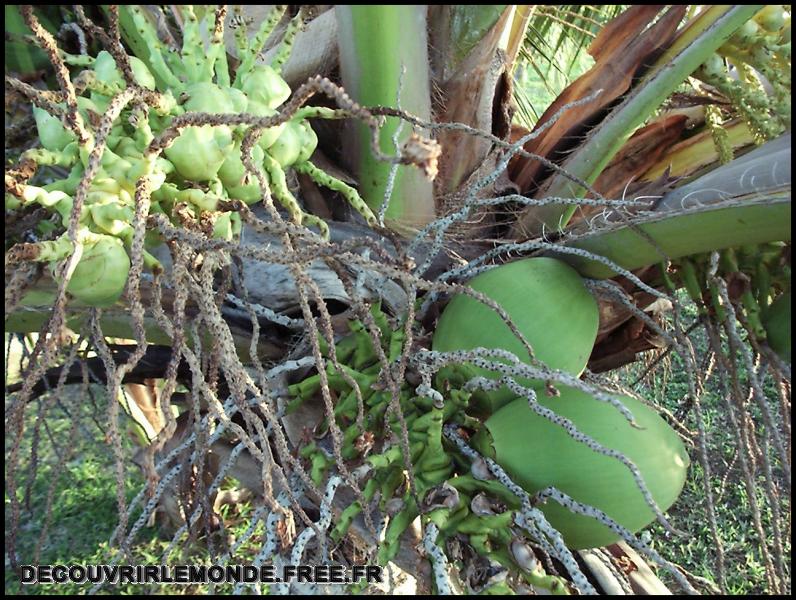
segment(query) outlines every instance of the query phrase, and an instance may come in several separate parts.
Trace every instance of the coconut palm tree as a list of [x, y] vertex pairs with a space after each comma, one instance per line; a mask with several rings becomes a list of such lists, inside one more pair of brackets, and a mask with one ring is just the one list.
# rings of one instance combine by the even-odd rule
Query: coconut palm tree
[[[331, 441], [324, 455], [293, 420], [269, 443], [247, 444], [254, 470], [270, 463], [302, 473], [290, 451], [304, 446], [313, 464], [308, 497], [327, 519], [319, 489], [330, 466], [354, 492], [343, 501], [364, 514], [346, 513], [361, 544], [375, 543], [373, 518], [362, 507], [374, 491], [357, 485], [342, 429], [337, 428], [330, 389], [362, 404], [362, 391], [352, 382], [368, 370], [360, 351], [383, 366], [398, 359], [403, 375], [368, 382], [392, 392], [397, 429], [409, 450], [410, 432], [401, 412], [399, 387], [424, 371], [406, 373], [410, 353], [426, 348], [446, 293], [484, 267], [519, 257], [555, 256], [588, 280], [600, 317], [587, 367], [592, 374], [618, 369], [652, 349], [685, 349], [682, 329], [668, 330], [659, 314], [679, 307], [670, 296], [683, 287], [708, 323], [724, 323], [735, 344], [735, 315], [745, 330], [745, 345], [789, 378], [790, 264], [790, 11], [780, 6], [382, 6], [303, 7], [106, 7], [92, 14], [78, 10], [60, 30], [61, 51], [29, 9], [11, 13], [19, 40], [35, 39], [55, 65], [60, 95], [48, 96], [13, 75], [40, 65], [41, 57], [15, 47], [6, 88], [37, 105], [35, 115], [41, 149], [27, 150], [6, 175], [6, 205], [17, 244], [7, 250], [6, 326], [13, 331], [52, 333], [54, 325], [92, 333], [98, 356], [88, 359], [116, 396], [120, 384], [149, 384], [149, 393], [136, 388], [137, 417], [154, 449], [141, 463], [155, 479], [154, 450], [175, 449], [202, 415], [225, 415], [219, 400], [249, 394], [247, 368], [267, 387], [262, 362], [296, 361], [304, 377], [289, 393], [324, 400]], [[467, 552], [522, 573], [529, 549], [518, 537], [492, 549], [486, 533], [477, 552], [474, 531]], [[328, 235], [338, 251], [370, 244], [390, 268], [357, 259], [336, 262], [292, 220]], [[19, 386], [23, 399], [10, 421], [20, 426], [25, 404], [57, 350], [43, 335], [30, 382]], [[396, 340], [397, 356], [373, 347], [334, 345], [356, 315], [362, 344], [372, 334]], [[442, 436], [442, 417], [417, 461], [402, 453], [409, 474], [462, 439]], [[395, 526], [377, 558], [416, 565], [416, 550]], [[94, 139], [102, 139], [121, 161], [98, 166], [117, 186], [108, 190], [84, 177], [103, 157], [92, 158]], [[273, 421], [276, 405], [242, 410], [239, 439]], [[193, 404], [175, 420], [169, 407], [179, 377], [194, 384]], [[212, 240], [235, 241], [243, 240], [261, 249], [231, 260], [216, 257]], [[571, 583], [528, 567], [524, 584], [563, 592]], [[582, 591], [588, 588], [568, 550], [552, 552]], [[782, 561], [775, 550], [767, 565], [771, 590], [783, 590]], [[229, 440], [202, 441], [198, 447], [211, 457], [234, 455]], [[424, 539], [439, 592], [448, 584], [430, 540]], [[92, 231], [77, 236], [81, 192], [90, 206]], [[269, 204], [248, 210], [250, 192], [260, 201], [264, 185], [289, 215]], [[112, 96], [129, 89], [130, 111], [117, 121]], [[54, 217], [30, 240], [35, 204]], [[52, 382], [78, 380], [75, 367], [49, 371]], [[531, 80], [553, 100], [544, 107], [523, 87]], [[135, 339], [141, 352], [103, 342], [109, 336]], [[290, 487], [284, 476], [267, 493], [279, 503]], [[393, 523], [421, 512], [406, 498]], [[32, 185], [34, 168], [63, 184]], [[355, 451], [367, 453], [375, 441], [359, 434]], [[242, 129], [257, 117], [262, 133], [252, 138]], [[184, 284], [160, 287], [162, 269]], [[292, 106], [293, 99], [313, 96], [314, 106]], [[218, 464], [202, 461], [201, 472], [218, 474]], [[111, 60], [86, 53], [86, 40]], [[168, 380], [161, 393], [150, 382], [159, 377]], [[322, 353], [332, 365], [327, 374], [318, 361]], [[315, 358], [317, 373], [305, 369], [307, 357]], [[264, 230], [262, 222], [279, 222], [281, 229]], [[116, 34], [134, 59], [124, 59]], [[48, 275], [30, 261], [50, 263]], [[254, 477], [239, 467], [238, 479]], [[309, 256], [296, 259], [303, 243]], [[156, 277], [140, 278], [146, 266]]]

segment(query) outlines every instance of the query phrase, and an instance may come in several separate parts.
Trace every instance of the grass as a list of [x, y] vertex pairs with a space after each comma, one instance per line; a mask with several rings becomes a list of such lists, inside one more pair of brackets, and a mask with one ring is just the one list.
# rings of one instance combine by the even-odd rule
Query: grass
[[[81, 386], [66, 386], [61, 399], [47, 393], [30, 404], [25, 413], [26, 429], [21, 446], [17, 496], [22, 504], [17, 544], [17, 555], [21, 564], [36, 564], [106, 564], [117, 551], [109, 547], [109, 537], [118, 524], [117, 485], [111, 448], [99, 426], [105, 418], [104, 388], [93, 385], [91, 390], [101, 409], [95, 410], [93, 402], [81, 395]], [[131, 550], [130, 560], [122, 559], [119, 564], [163, 565], [162, 556], [172, 537], [156, 526], [143, 526]], [[58, 584], [21, 585], [6, 556], [5, 594], [61, 595], [86, 593], [91, 585]], [[209, 586], [172, 584], [159, 586], [108, 585], [100, 592], [124, 595], [156, 593], [175, 594], [204, 594], [210, 591]], [[240, 536], [247, 528], [254, 510], [251, 502], [223, 507], [224, 522], [231, 537]], [[126, 504], [130, 502], [144, 484], [140, 469], [127, 461], [124, 484]], [[172, 555], [170, 564], [206, 564], [206, 550], [200, 541], [185, 555]], [[35, 476], [30, 479], [34, 424], [40, 412], [46, 415], [46, 426], [40, 428], [41, 442], [37, 445], [38, 457]], [[241, 558], [254, 556], [263, 530], [261, 526], [242, 548]], [[131, 456], [137, 448], [123, 429], [131, 422], [121, 413], [122, 440], [125, 456]], [[7, 376], [10, 384], [19, 379], [14, 359], [22, 347], [12, 347]], [[10, 531], [10, 500], [6, 490], [5, 500], [6, 532]], [[231, 593], [232, 585], [215, 587], [215, 593]], [[43, 544], [39, 547], [39, 540], [46, 522], [50, 523]], [[72, 431], [73, 416], [85, 427]], [[129, 515], [131, 524], [140, 514], [140, 510]], [[51, 510], [47, 509], [51, 486], [53, 491]], [[64, 453], [68, 454], [59, 468], [59, 459]], [[10, 449], [10, 442], [6, 440], [6, 457]]]
[[[767, 589], [765, 570], [760, 550], [760, 541], [753, 527], [749, 499], [735, 451], [737, 444], [733, 430], [726, 413], [720, 385], [721, 372], [715, 372], [707, 382], [701, 399], [705, 428], [708, 433], [708, 447], [711, 475], [710, 485], [713, 492], [718, 533], [723, 545], [726, 568], [726, 589], [728, 594], [749, 595], [765, 594]], [[650, 528], [652, 546], [666, 558], [682, 566], [694, 574], [717, 583], [715, 544], [708, 521], [704, 473], [693, 448], [691, 472], [679, 500], [667, 513], [675, 527], [688, 533], [684, 539], [673, 539], [657, 524]], [[636, 390], [674, 413], [689, 393], [686, 367], [681, 357], [673, 353], [665, 373], [659, 372], [645, 388]], [[699, 328], [690, 336], [699, 359], [707, 355], [708, 343], [703, 329]], [[756, 483], [758, 506], [768, 507], [763, 488], [765, 479], [761, 478]], [[771, 378], [765, 381], [764, 391], [768, 399], [775, 399], [778, 393]], [[696, 318], [695, 308], [681, 297], [685, 308], [684, 315], [690, 323]], [[779, 510], [789, 515], [788, 494], [782, 494]], [[763, 510], [761, 515], [766, 531], [771, 523], [770, 510]], [[638, 375], [643, 366], [636, 364], [627, 369], [630, 376]], [[663, 570], [657, 573], [668, 585], [673, 583], [671, 576]], [[757, 424], [763, 423], [755, 405], [751, 411]], [[696, 423], [691, 418], [687, 423], [691, 430], [696, 431]], [[740, 368], [741, 379], [746, 377], [745, 369]], [[776, 464], [773, 451], [769, 457]], [[789, 546], [784, 549], [787, 556], [790, 550]]]
[[[116, 555], [116, 550], [109, 548], [108, 540], [118, 523], [115, 470], [111, 450], [97, 428], [92, 436], [82, 435], [73, 439], [66, 437], [70, 429], [70, 419], [65, 416], [50, 415], [48, 424], [54, 439], [71, 446], [71, 454], [60, 473], [55, 473], [53, 464], [57, 459], [50, 451], [41, 457], [39, 467], [30, 489], [29, 510], [23, 506], [17, 551], [21, 564], [31, 564], [36, 554], [36, 547], [46, 519], [47, 499], [50, 485], [56, 484], [56, 494], [50, 513], [50, 524], [45, 543], [41, 546], [38, 564], [108, 564], [108, 559]], [[170, 542], [171, 536], [156, 525], [143, 527], [131, 549], [130, 560], [121, 559], [119, 564], [164, 565], [162, 557]], [[101, 593], [126, 594], [204, 594], [210, 592], [208, 586], [172, 584], [160, 586], [106, 585]], [[254, 509], [250, 502], [226, 507], [221, 511], [230, 536], [238, 536], [247, 528]], [[24, 593], [45, 595], [85, 593], [91, 585], [63, 584], [26, 585]], [[203, 543], [202, 539], [186, 553], [175, 553], [168, 562], [175, 564], [207, 564]], [[126, 503], [130, 502], [144, 484], [139, 468], [127, 462], [125, 485]], [[6, 560], [6, 594], [22, 593], [22, 586]], [[259, 536], [255, 534], [243, 548], [241, 557], [253, 558]], [[21, 455], [29, 457], [31, 436], [25, 435]], [[131, 440], [124, 439], [125, 454], [129, 457], [135, 450]], [[233, 586], [216, 586], [215, 593], [230, 593]], [[9, 530], [9, 499], [6, 493], [6, 530]], [[21, 477], [20, 499], [24, 497], [26, 479]], [[134, 522], [140, 514], [140, 509], [130, 515], [130, 523]], [[22, 459], [23, 470], [30, 462]], [[53, 450], [52, 444], [41, 449]]]

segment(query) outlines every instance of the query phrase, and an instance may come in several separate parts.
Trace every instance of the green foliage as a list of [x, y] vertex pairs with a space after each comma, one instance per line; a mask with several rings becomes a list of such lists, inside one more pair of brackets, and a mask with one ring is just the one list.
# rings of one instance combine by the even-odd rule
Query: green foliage
[[[307, 108], [285, 116], [286, 123], [264, 129], [252, 158], [256, 165], [252, 174], [244, 169], [241, 148], [250, 126], [220, 124], [221, 115], [246, 114], [251, 100], [254, 116], [273, 116], [292, 92], [280, 73], [303, 19], [303, 11], [289, 23], [272, 65], [255, 65], [255, 60], [285, 9], [273, 10], [253, 41], [239, 54], [243, 60], [232, 81], [223, 49], [223, 27], [214, 31], [209, 42], [201, 38], [200, 30], [212, 31], [217, 12], [201, 10], [201, 20], [187, 4], [179, 10], [183, 27], [183, 47], [179, 53], [160, 42], [159, 33], [142, 6], [120, 6], [122, 30], [127, 41], [141, 56], [122, 57], [104, 50], [95, 55], [72, 55], [60, 48], [58, 53], [67, 64], [86, 68], [71, 76], [85, 80], [76, 99], [77, 115], [69, 116], [68, 102], [55, 107], [44, 93], [26, 92], [37, 106], [34, 116], [43, 147], [24, 152], [20, 160], [38, 167], [60, 166], [71, 170], [68, 177], [63, 176], [41, 188], [22, 182], [4, 197], [8, 211], [20, 211], [35, 203], [60, 216], [64, 229], [69, 225], [79, 181], [91, 174], [87, 196], [80, 207], [75, 248], [63, 231], [56, 242], [37, 242], [16, 247], [15, 261], [34, 260], [49, 262], [53, 272], [61, 269], [60, 261], [72, 252], [84, 251], [82, 261], [92, 257], [92, 235], [116, 236], [126, 247], [99, 242], [116, 257], [117, 273], [106, 289], [91, 290], [91, 280], [73, 281], [67, 289], [75, 298], [95, 307], [112, 304], [123, 291], [130, 260], [116, 251], [132, 253], [135, 185], [146, 178], [150, 213], [166, 214], [177, 227], [200, 221], [210, 236], [231, 240], [240, 233], [240, 218], [220, 203], [233, 198], [253, 203], [269, 194], [256, 179], [258, 169], [265, 171], [263, 183], [296, 224], [316, 225], [323, 237], [328, 238], [328, 225], [316, 216], [305, 213], [287, 186], [285, 168], [302, 168], [318, 183], [341, 191], [372, 226], [376, 219], [355, 190], [308, 163], [319, 141], [306, 118], [337, 118], [334, 110]], [[174, 119], [197, 113], [212, 115], [197, 124], [173, 131]], [[76, 263], [75, 276], [103, 269]], [[53, 256], [47, 244], [70, 247], [65, 255]], [[144, 250], [144, 266], [159, 269], [159, 263]], [[157, 151], [150, 145], [156, 137], [172, 135]], [[149, 250], [161, 242], [159, 236], [144, 237]], [[130, 63], [129, 82], [123, 77], [124, 63]], [[99, 168], [91, 158], [101, 148]], [[27, 14], [34, 29], [36, 18]]]
[[[32, 34], [26, 25], [19, 11], [19, 7], [15, 5], [5, 5], [5, 29], [7, 37], [5, 43], [5, 54], [4, 61], [6, 71], [10, 70], [22, 74], [29, 74], [48, 65], [49, 61], [44, 51], [31, 45], [18, 38]], [[57, 28], [51, 22], [52, 10], [48, 10], [47, 15], [42, 18], [42, 23], [48, 31], [55, 32]], [[8, 35], [15, 36], [9, 39]], [[57, 7], [47, 7], [52, 9]]]
[[[24, 510], [22, 515], [28, 525], [19, 529], [17, 550], [23, 564], [30, 564], [44, 524], [50, 485], [57, 484], [50, 514], [50, 526], [41, 551], [39, 564], [106, 564], [119, 550], [108, 545], [108, 537], [119, 522], [114, 461], [103, 431], [90, 425], [97, 417], [95, 404], [82, 397], [80, 386], [67, 386], [61, 400], [47, 417], [47, 439], [40, 439], [37, 447], [39, 468], [32, 479], [21, 478], [18, 492], [23, 503], [26, 489], [30, 484], [29, 511]], [[169, 545], [171, 537], [168, 532], [156, 526], [143, 528], [131, 548], [131, 564], [152, 565], [163, 564], [162, 555]], [[206, 594], [212, 591], [209, 585], [124, 585], [106, 586], [106, 590], [120, 595], [157, 594]], [[249, 526], [255, 510], [250, 501], [232, 505], [223, 505], [221, 512], [229, 539], [242, 536]], [[196, 544], [172, 555], [167, 564], [212, 564], [207, 557], [206, 540], [201, 534]], [[92, 585], [69, 584], [25, 585], [24, 593], [38, 595], [60, 595], [85, 594]], [[30, 456], [34, 424], [41, 405], [54, 402], [49, 392], [32, 403], [26, 412], [26, 433], [22, 443], [22, 454]], [[140, 468], [127, 461], [125, 469], [125, 497], [128, 504], [144, 484]], [[259, 550], [258, 540], [262, 539], [264, 524], [260, 523], [251, 536], [240, 548], [238, 555], [240, 563], [253, 560]], [[24, 590], [7, 563], [5, 594], [19, 594]], [[106, 402], [106, 388], [92, 385], [90, 389], [93, 399], [103, 408]], [[138, 448], [123, 434], [122, 442], [124, 455], [131, 455]], [[56, 472], [54, 468], [62, 451], [70, 452], [64, 468]], [[91, 428], [80, 428], [77, 435], [71, 436], [73, 418]], [[215, 586], [215, 593], [232, 593], [233, 585]], [[234, 488], [237, 482], [230, 478], [222, 489]], [[140, 508], [129, 515], [131, 522], [140, 517]]]
[[514, 93], [518, 108], [515, 119], [519, 125], [531, 129], [546, 109], [567, 86], [595, 63], [586, 50], [602, 26], [624, 10], [625, 5], [590, 6], [586, 5], [536, 6], [520, 49], [515, 71], [515, 84]]

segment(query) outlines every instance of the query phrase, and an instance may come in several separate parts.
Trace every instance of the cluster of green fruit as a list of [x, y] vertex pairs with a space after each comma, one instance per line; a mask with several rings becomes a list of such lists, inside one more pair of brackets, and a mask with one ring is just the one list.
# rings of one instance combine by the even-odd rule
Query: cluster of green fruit
[[[402, 508], [393, 518], [386, 533], [386, 541], [380, 552], [380, 558], [388, 562], [397, 552], [400, 535], [420, 512], [406, 485], [404, 457], [401, 446], [397, 443], [379, 453], [370, 453], [377, 441], [393, 436], [402, 436], [402, 422], [407, 427], [411, 463], [416, 474], [415, 485], [421, 494], [446, 480], [454, 470], [452, 460], [442, 447], [442, 427], [444, 422], [463, 418], [468, 395], [455, 390], [443, 407], [437, 407], [431, 399], [417, 396], [408, 385], [402, 385], [400, 391], [401, 418], [389, 410], [393, 391], [380, 384], [381, 364], [366, 326], [359, 320], [349, 323], [352, 333], [334, 347], [339, 369], [329, 362], [325, 373], [329, 388], [338, 398], [334, 411], [336, 422], [343, 432], [340, 454], [345, 461], [364, 460], [373, 470], [363, 491], [363, 498], [369, 502], [379, 493], [382, 511], [396, 494], [403, 500]], [[403, 324], [393, 326], [377, 304], [370, 312], [378, 328], [379, 342], [384, 355], [392, 363], [400, 358], [405, 340]], [[301, 455], [309, 461], [312, 478], [319, 486], [335, 462], [333, 456], [312, 442], [301, 450]], [[288, 388], [294, 398], [287, 410], [293, 411], [303, 402], [319, 393], [322, 378], [316, 374]], [[341, 516], [331, 536], [337, 541], [345, 535], [352, 521], [362, 510], [360, 503], [355, 501]], [[322, 438], [329, 425], [325, 418], [318, 428], [317, 434]], [[360, 396], [363, 409], [362, 419], [358, 419]], [[359, 385], [359, 393], [350, 384], [351, 380]], [[328, 349], [324, 346], [324, 355], [329, 356]]]
[[[140, 55], [128, 57], [133, 82], [127, 81], [112, 55], [102, 50], [97, 56], [60, 54], [67, 64], [84, 69], [73, 78], [85, 88], [77, 98], [78, 119], [83, 125], [101, 122], [114, 98], [131, 86], [157, 94], [150, 111], [138, 101], [130, 102], [113, 122], [98, 172], [91, 182], [80, 216], [80, 230], [77, 241], [84, 257], [74, 271], [67, 289], [75, 298], [95, 307], [114, 303], [122, 293], [130, 266], [128, 254], [132, 243], [136, 183], [146, 175], [151, 193], [150, 214], [163, 213], [179, 225], [174, 208], [203, 224], [212, 224], [206, 233], [229, 241], [239, 234], [241, 223], [238, 213], [220, 209], [220, 201], [232, 199], [251, 204], [262, 200], [266, 191], [245, 171], [240, 145], [250, 126], [213, 124], [184, 127], [161, 156], [148, 150], [153, 140], [170, 126], [175, 117], [191, 113], [272, 117], [292, 93], [279, 73], [300, 22], [292, 21], [273, 66], [254, 62], [286, 8], [278, 6], [270, 19], [266, 19], [251, 44], [239, 36], [241, 62], [231, 79], [223, 41], [211, 10], [200, 21], [189, 4], [180, 8], [184, 18], [182, 51], [163, 46], [154, 27], [140, 6], [121, 6], [119, 18], [127, 41]], [[325, 222], [304, 212], [288, 188], [285, 169], [292, 168], [341, 193], [371, 222], [376, 220], [354, 189], [328, 175], [308, 161], [319, 141], [306, 118], [336, 116], [331, 109], [304, 107], [278, 126], [263, 129], [252, 153], [253, 163], [263, 170], [269, 191], [287, 211], [294, 222], [316, 225], [324, 236], [329, 234]], [[43, 186], [24, 186], [20, 197], [6, 193], [6, 209], [14, 209], [35, 202], [60, 215], [63, 227], [68, 225], [76, 190], [87, 168], [89, 155], [94, 146], [94, 132], [87, 126], [88, 140], [78, 140], [74, 128], [37, 105], [33, 110], [41, 147], [23, 154], [23, 158], [38, 164], [70, 168], [69, 176]], [[65, 235], [57, 240], [43, 243], [38, 259], [53, 265], [77, 250]], [[161, 242], [156, 232], [147, 232], [146, 247], [150, 249]], [[158, 262], [147, 252], [144, 263], [151, 268]], [[211, 40], [207, 51], [201, 36], [204, 30]]]
[[[738, 299], [738, 307], [744, 318], [749, 333], [758, 343], [765, 343], [789, 364], [791, 360], [791, 277], [789, 256], [790, 246], [782, 242], [774, 242], [763, 245], [726, 249], [721, 252], [716, 274], [731, 282], [733, 290], [731, 301]], [[711, 314], [722, 323], [728, 315], [715, 282], [708, 275], [710, 271], [710, 254], [702, 254], [678, 260], [677, 269], [678, 278], [690, 297], [697, 305], [701, 314]]]
[[[760, 143], [773, 138], [790, 127], [791, 79], [791, 15], [782, 5], [767, 5], [737, 31], [700, 69], [698, 76], [728, 98], [743, 117]], [[760, 75], [772, 86], [771, 98], [761, 84]], [[736, 69], [736, 76], [732, 76], [728, 70], [727, 62]]]
[[[327, 368], [330, 387], [341, 395], [334, 414], [344, 433], [343, 459], [368, 463], [372, 469], [363, 493], [368, 502], [380, 491], [380, 506], [383, 511], [400, 498], [400, 509], [391, 519], [378, 559], [390, 560], [397, 550], [398, 537], [419, 513], [438, 527], [443, 540], [454, 535], [468, 535], [475, 550], [516, 570], [517, 566], [507, 550], [520, 500], [499, 481], [476, 476], [470, 464], [442, 435], [444, 423], [454, 423], [474, 433], [469, 442], [485, 456], [494, 459], [530, 496], [552, 486], [581, 503], [592, 506], [629, 531], [636, 532], [654, 520], [656, 515], [623, 458], [633, 463], [658, 507], [664, 511], [674, 503], [684, 484], [689, 458], [679, 437], [652, 408], [632, 397], [617, 397], [632, 414], [633, 424], [615, 407], [577, 389], [559, 386], [557, 396], [546, 396], [543, 380], [517, 379], [517, 383], [539, 392], [537, 405], [557, 415], [549, 420], [505, 385], [496, 390], [473, 392], [466, 382], [479, 375], [495, 380], [497, 373], [469, 364], [439, 370], [435, 388], [442, 391], [443, 402], [419, 395], [407, 382], [401, 385], [401, 403], [409, 436], [416, 496], [409, 493], [400, 443], [387, 444], [380, 454], [367, 454], [359, 442], [365, 434], [376, 440], [368, 448], [379, 449], [385, 440], [401, 433], [395, 416], [385, 419], [391, 391], [374, 389], [381, 368], [367, 333], [357, 321], [353, 334], [337, 344], [337, 359], [361, 386], [366, 416], [356, 422], [356, 393], [333, 366]], [[552, 258], [532, 258], [496, 267], [472, 279], [468, 285], [499, 304], [533, 348], [537, 359], [576, 378], [584, 370], [597, 335], [598, 307], [579, 275], [569, 266]], [[467, 295], [456, 295], [444, 309], [433, 337], [433, 351], [447, 352], [489, 348], [509, 351], [528, 364], [535, 364], [507, 324], [493, 309]], [[552, 503], [541, 508], [569, 548], [599, 547], [619, 540], [618, 535], [598, 519], [574, 514]], [[381, 313], [374, 313], [381, 321], [382, 344], [389, 361], [399, 358], [403, 341], [403, 325], [393, 330]], [[320, 481], [335, 459], [313, 444], [302, 453], [313, 466], [313, 477]], [[445, 484], [456, 490], [459, 502], [454, 506], [423, 507], [427, 494]], [[320, 378], [317, 374], [290, 388], [298, 404], [319, 391]], [[361, 508], [358, 502], [348, 508], [333, 535], [339, 539]], [[475, 497], [485, 495], [504, 508], [492, 513], [475, 510]], [[609, 451], [600, 453], [583, 443], [584, 435]], [[540, 575], [518, 570], [529, 579]]]
[[[572, 435], [571, 426], [606, 448], [620, 453], [635, 464], [657, 505], [664, 511], [676, 500], [684, 484], [689, 458], [679, 437], [654, 410], [633, 397], [618, 397], [633, 415], [634, 425], [615, 407], [574, 388], [559, 386], [557, 396], [547, 396], [543, 380], [518, 379], [517, 383], [538, 391], [538, 404], [571, 422], [565, 427], [532, 410], [526, 398], [518, 398], [506, 385], [475, 398], [489, 415], [474, 441], [484, 454], [495, 459], [531, 495], [552, 485], [579, 502], [595, 507], [631, 532], [638, 531], [656, 518], [629, 469], [619, 460], [596, 452]], [[599, 319], [597, 303], [574, 269], [553, 258], [532, 258], [497, 267], [474, 278], [469, 285], [499, 303], [534, 350], [537, 359], [549, 367], [577, 376], [584, 371], [596, 339]], [[532, 359], [508, 326], [492, 309], [468, 296], [456, 296], [441, 315], [433, 340], [434, 351], [466, 350], [481, 347], [508, 350], [530, 365]], [[574, 548], [598, 547], [617, 541], [616, 534], [592, 518], [572, 514], [555, 504], [543, 508], [548, 520], [561, 532], [567, 545]], [[471, 366], [470, 373], [494, 379], [498, 374]]]

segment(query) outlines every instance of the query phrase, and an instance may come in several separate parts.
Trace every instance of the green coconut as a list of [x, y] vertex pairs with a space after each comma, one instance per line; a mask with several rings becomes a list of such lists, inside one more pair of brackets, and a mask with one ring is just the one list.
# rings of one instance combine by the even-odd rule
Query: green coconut
[[788, 291], [777, 298], [765, 311], [763, 315], [763, 324], [766, 331], [766, 338], [771, 348], [784, 360], [789, 363], [791, 362], [791, 293]]
[[241, 87], [243, 91], [249, 98], [265, 105], [271, 109], [275, 109], [285, 102], [291, 93], [290, 87], [272, 67], [267, 65], [258, 65], [244, 76]]
[[[233, 149], [234, 145], [232, 130], [229, 126], [218, 126], [205, 125], [186, 127], [164, 152], [167, 158], [181, 176], [190, 181], [199, 182], [210, 181], [216, 177], [221, 167]], [[235, 110], [234, 98], [217, 85], [207, 82], [198, 82], [187, 87], [184, 93], [187, 99], [184, 104], [185, 111], [219, 114], [233, 114]]]
[[67, 286], [67, 291], [75, 298], [91, 306], [106, 307], [115, 303], [121, 295], [124, 289], [131, 264], [129, 257], [120, 239], [106, 235], [93, 235], [94, 241], [85, 244], [81, 258], [72, 275]]
[[768, 32], [779, 32], [785, 25], [787, 14], [784, 10], [782, 5], [765, 5], [752, 19], [760, 25]]
[[[468, 285], [500, 304], [533, 348], [536, 358], [550, 367], [578, 375], [584, 370], [596, 339], [599, 320], [597, 303], [576, 271], [561, 261], [551, 258], [540, 257], [520, 260], [494, 268], [473, 278]], [[508, 350], [529, 364], [527, 351], [500, 316], [488, 306], [469, 296], [457, 295], [450, 302], [441, 315], [433, 337], [432, 348], [436, 351], [468, 350], [478, 347]], [[475, 395], [475, 400], [485, 404], [490, 413], [517, 396], [504, 386], [498, 390]], [[453, 378], [455, 372], [497, 378], [496, 373], [467, 365], [465, 369], [443, 369], [439, 375], [443, 378]], [[539, 389], [544, 384], [538, 380], [518, 379], [521, 384]]]
[[[535, 413], [524, 399], [517, 399], [492, 415], [473, 439], [473, 444], [483, 453], [495, 459], [518, 484], [531, 495], [551, 485], [579, 502], [595, 507], [634, 534], [656, 519], [627, 466], [618, 459], [599, 454], [568, 435], [564, 428]], [[606, 447], [620, 452], [636, 465], [659, 508], [664, 511], [674, 503], [683, 488], [689, 463], [689, 457], [679, 436], [655, 411], [633, 397], [619, 396], [623, 403], [632, 413], [639, 428], [634, 428], [616, 408], [578, 390], [561, 387], [559, 397], [538, 396], [541, 405], [570, 420], [578, 430]], [[595, 518], [573, 513], [550, 499], [541, 508], [549, 522], [560, 531], [567, 546], [576, 549], [599, 547], [619, 541], [620, 537]]]
[[304, 131], [300, 123], [293, 121], [286, 122], [284, 128], [278, 139], [268, 148], [268, 152], [277, 162], [281, 167], [286, 168], [294, 164], [302, 153], [304, 138]]

